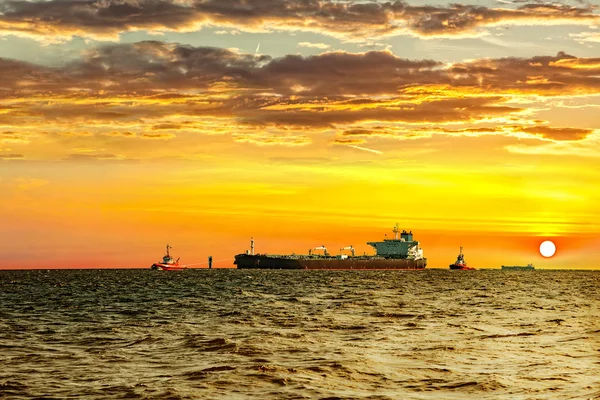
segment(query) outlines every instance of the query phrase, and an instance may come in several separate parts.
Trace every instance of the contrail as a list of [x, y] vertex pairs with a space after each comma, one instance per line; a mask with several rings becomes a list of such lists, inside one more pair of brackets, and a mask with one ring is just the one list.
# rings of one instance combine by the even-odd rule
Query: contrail
[[260, 44], [259, 42], [255, 51], [255, 54], [258, 54], [260, 48]]
[[354, 145], [349, 144], [346, 146], [348, 146], [361, 150], [371, 152], [378, 154], [384, 154], [381, 151], [367, 148]]

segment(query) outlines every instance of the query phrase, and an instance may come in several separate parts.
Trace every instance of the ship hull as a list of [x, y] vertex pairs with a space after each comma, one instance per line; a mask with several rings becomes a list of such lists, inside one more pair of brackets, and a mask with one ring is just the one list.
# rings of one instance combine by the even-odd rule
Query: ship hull
[[299, 257], [283, 257], [260, 255], [241, 254], [235, 256], [234, 264], [240, 269], [292, 269], [296, 270], [301, 269], [326, 270], [422, 270], [426, 268], [427, 260], [394, 259], [378, 257], [350, 257], [343, 259], [335, 257], [307, 258]]
[[467, 265], [452, 264], [449, 266], [451, 270], [475, 270], [475, 268], [466, 266]]
[[171, 265], [156, 263], [151, 266], [152, 271], [153, 270], [182, 270], [185, 268], [177, 265]]

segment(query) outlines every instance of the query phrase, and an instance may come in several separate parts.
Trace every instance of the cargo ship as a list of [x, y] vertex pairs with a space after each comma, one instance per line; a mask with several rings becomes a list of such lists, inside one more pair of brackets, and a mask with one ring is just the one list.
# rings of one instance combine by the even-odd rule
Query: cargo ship
[[179, 257], [176, 261], [172, 258], [169, 251], [172, 247], [167, 244], [166, 249], [166, 254], [163, 258], [162, 262], [154, 263], [151, 267], [152, 270], [181, 270], [187, 268], [179, 265]]
[[[375, 249], [376, 255], [355, 255], [355, 250], [353, 246], [348, 246], [341, 249], [339, 255], [331, 255], [324, 245], [310, 249], [307, 254], [289, 254], [285, 255], [271, 254], [254, 254], [254, 240], [251, 239], [251, 249], [242, 254], [236, 254], [234, 264], [239, 269], [307, 269], [330, 270], [376, 270], [380, 269], [401, 270], [422, 270], [426, 268], [427, 259], [423, 257], [423, 251], [419, 246], [420, 242], [413, 240], [413, 234], [404, 230], [400, 233], [397, 223], [393, 230], [395, 235], [393, 240], [386, 238], [382, 241], [366, 243]], [[322, 254], [314, 254], [317, 250], [322, 250]], [[347, 254], [348, 249], [351, 254]]]
[[464, 258], [463, 251], [462, 253], [463, 247], [460, 247], [460, 252], [454, 264], [450, 264], [450, 266], [449, 266], [451, 270], [475, 270], [475, 268], [471, 267], [469, 267]]
[[534, 265], [530, 263], [526, 266], [506, 266], [502, 265], [501, 268], [503, 270], [535, 270]]

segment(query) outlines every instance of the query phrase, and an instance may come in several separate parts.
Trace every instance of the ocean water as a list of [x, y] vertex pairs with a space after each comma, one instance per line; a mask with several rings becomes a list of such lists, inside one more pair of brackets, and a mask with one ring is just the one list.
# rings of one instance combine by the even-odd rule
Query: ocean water
[[205, 269], [184, 271], [100, 270], [0, 271], [0, 398], [197, 399], [541, 399], [600, 399], [600, 271], [512, 271], [490, 270], [466, 271], [433, 270], [415, 271], [262, 271]]

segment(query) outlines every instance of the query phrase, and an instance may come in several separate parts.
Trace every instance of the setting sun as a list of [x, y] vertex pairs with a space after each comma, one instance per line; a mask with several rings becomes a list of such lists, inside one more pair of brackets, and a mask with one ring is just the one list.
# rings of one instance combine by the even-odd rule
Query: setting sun
[[555, 244], [551, 241], [545, 241], [541, 243], [540, 248], [540, 254], [545, 257], [551, 257], [555, 254], [556, 248]]

